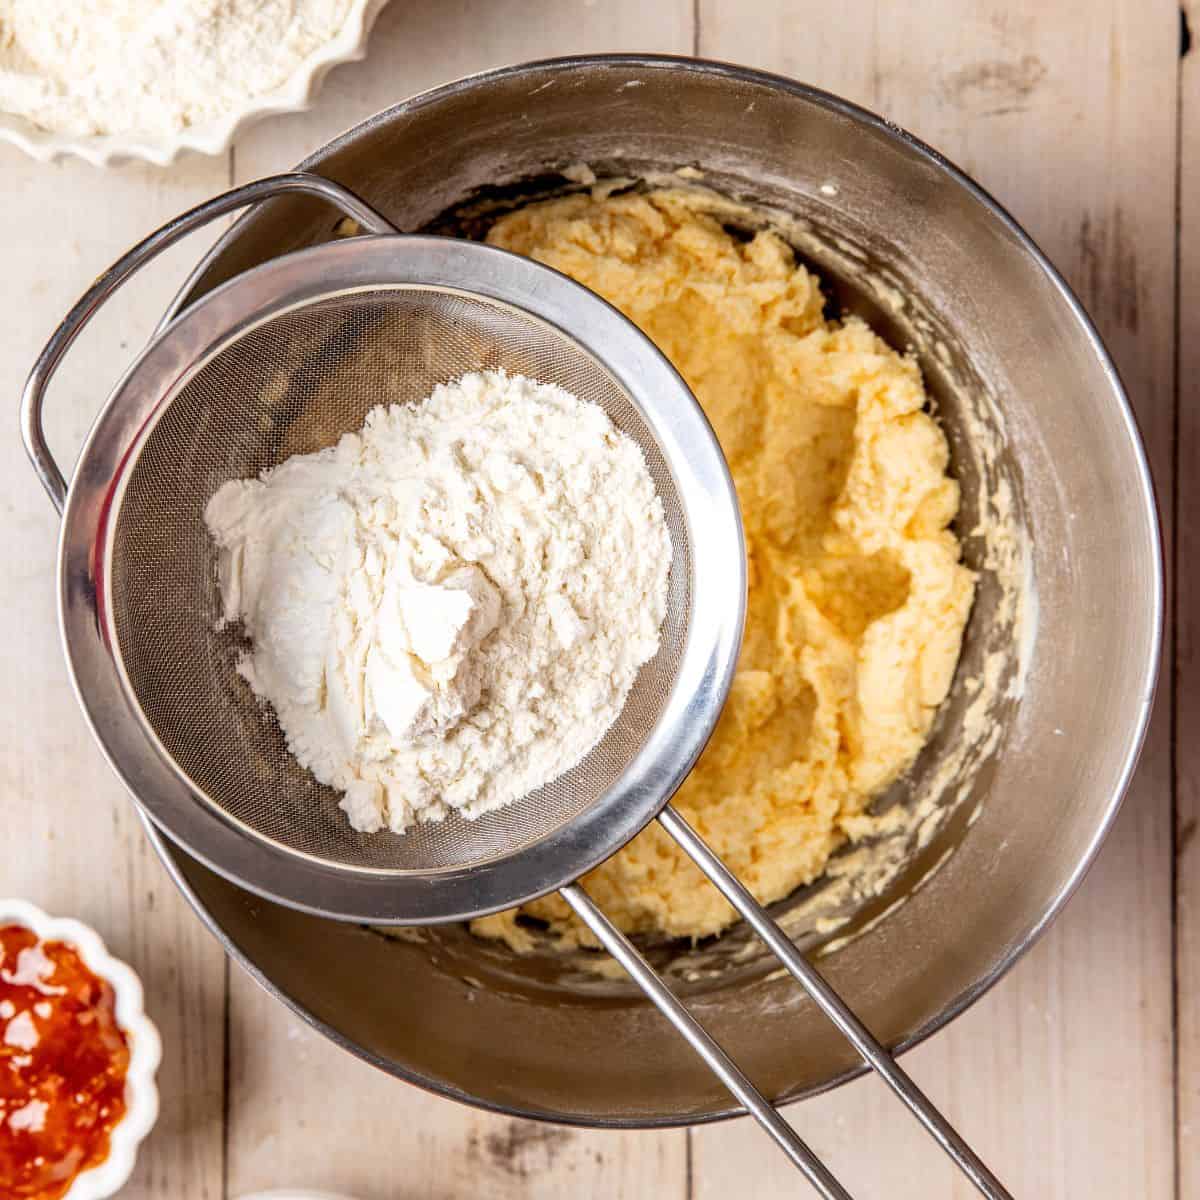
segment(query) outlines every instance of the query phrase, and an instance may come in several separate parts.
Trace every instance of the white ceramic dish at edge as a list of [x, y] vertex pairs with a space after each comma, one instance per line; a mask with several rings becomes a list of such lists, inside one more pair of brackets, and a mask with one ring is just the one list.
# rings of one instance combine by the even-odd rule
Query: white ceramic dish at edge
[[115, 134], [83, 138], [42, 130], [20, 116], [0, 111], [0, 141], [9, 141], [38, 161], [53, 162], [69, 156], [77, 156], [100, 168], [131, 160], [141, 160], [167, 167], [185, 150], [214, 156], [223, 152], [246, 126], [269, 116], [305, 111], [312, 105], [326, 73], [334, 66], [363, 59], [371, 27], [388, 0], [353, 0], [351, 10], [340, 32], [301, 63], [289, 80], [279, 87], [245, 100], [245, 107], [228, 113], [217, 121], [181, 130], [169, 138], [154, 140], [132, 134]]
[[112, 1131], [108, 1156], [103, 1162], [80, 1173], [61, 1200], [103, 1200], [116, 1194], [126, 1183], [134, 1167], [139, 1146], [155, 1123], [159, 1108], [155, 1076], [161, 1057], [161, 1042], [156, 1028], [144, 1012], [142, 983], [131, 968], [110, 955], [98, 933], [75, 919], [52, 917], [25, 900], [0, 898], [0, 926], [16, 924], [31, 929], [40, 939], [63, 941], [75, 948], [89, 970], [108, 981], [114, 989], [117, 1022], [129, 1038], [131, 1055], [126, 1078], [126, 1113]]

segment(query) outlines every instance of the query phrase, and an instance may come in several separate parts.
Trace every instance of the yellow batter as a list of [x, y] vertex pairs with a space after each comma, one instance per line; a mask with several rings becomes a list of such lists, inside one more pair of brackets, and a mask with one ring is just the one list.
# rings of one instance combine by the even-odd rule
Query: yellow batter
[[[604, 296], [638, 324], [680, 369], [713, 423], [737, 484], [748, 546], [750, 590], [746, 637], [732, 693], [711, 742], [674, 803], [762, 902], [772, 902], [819, 875], [837, 846], [872, 829], [866, 805], [913, 762], [951, 681], [975, 587], [949, 525], [958, 510], [958, 485], [946, 475], [948, 444], [931, 416], [917, 364], [884, 344], [861, 320], [826, 321], [818, 279], [795, 262], [787, 243], [766, 231], [745, 242], [726, 232], [701, 193], [662, 191], [601, 199], [580, 195], [527, 207], [501, 219], [487, 240], [556, 267]], [[733, 920], [733, 911], [668, 837], [655, 824], [585, 879], [586, 889], [624, 930], [697, 938], [718, 932]], [[556, 896], [527, 906], [568, 944], [595, 944]], [[524, 948], [530, 940], [511, 912], [477, 921], [475, 930]]]

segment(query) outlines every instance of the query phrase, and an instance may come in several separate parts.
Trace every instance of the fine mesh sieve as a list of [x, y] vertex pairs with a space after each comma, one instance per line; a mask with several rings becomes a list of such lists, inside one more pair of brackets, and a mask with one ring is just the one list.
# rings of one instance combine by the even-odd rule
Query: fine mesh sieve
[[[250, 890], [339, 919], [410, 924], [461, 919], [520, 904], [555, 888], [826, 1200], [848, 1200], [848, 1193], [575, 882], [656, 817], [985, 1195], [1003, 1200], [1009, 1193], [669, 802], [715, 726], [736, 665], [745, 601], [746, 567], [736, 496], [715, 436], [683, 381], [642, 333], [594, 294], [543, 266], [488, 246], [440, 238], [395, 236], [388, 222], [347, 191], [315, 176], [292, 174], [241, 187], [184, 215], [130, 251], [72, 309], [34, 366], [22, 400], [26, 446], [69, 531], [81, 524], [95, 530], [83, 553], [64, 552], [68, 597], [90, 596], [107, 654], [97, 677], [75, 677], [80, 697], [107, 756], [153, 820], [196, 856]], [[207, 501], [222, 484], [332, 444], [378, 404], [420, 401], [439, 384], [481, 368], [501, 368], [555, 384], [600, 407], [641, 447], [663, 504], [674, 552], [660, 651], [641, 669], [620, 718], [573, 770], [512, 805], [472, 822], [455, 817], [402, 834], [354, 834], [330, 789], [322, 787], [292, 759], [271, 710], [259, 704], [234, 668], [242, 646], [236, 629], [221, 629], [214, 552], [202, 516]], [[162, 329], [116, 387], [83, 449], [69, 494], [45, 442], [40, 418], [46, 385], [78, 333], [108, 296], [159, 250], [214, 216], [283, 191], [309, 192], [329, 200], [375, 234], [287, 254], [228, 281]], [[96, 712], [91, 695], [116, 678], [115, 711]]]
[[[115, 510], [108, 553], [110, 610], [115, 647], [137, 705], [159, 744], [204, 800], [264, 838], [327, 863], [386, 871], [435, 871], [515, 855], [600, 801], [637, 755], [671, 697], [687, 640], [692, 565], [689, 530], [678, 488], [647, 419], [612, 374], [568, 335], [520, 311], [492, 300], [438, 288], [400, 286], [331, 294], [288, 308], [231, 338], [169, 395], [133, 454]], [[361, 428], [370, 409], [380, 404], [416, 402], [441, 383], [486, 367], [550, 382], [599, 407], [641, 447], [662, 503], [675, 552], [659, 652], [640, 672], [618, 721], [578, 766], [514, 804], [471, 821], [454, 814], [442, 822], [418, 824], [404, 836], [357, 834], [338, 807], [339, 794], [321, 784], [291, 756], [271, 709], [259, 702], [234, 668], [245, 643], [237, 626], [217, 630], [221, 613], [213, 545], [202, 518], [207, 499], [228, 479], [250, 478], [294, 455], [320, 449]]]

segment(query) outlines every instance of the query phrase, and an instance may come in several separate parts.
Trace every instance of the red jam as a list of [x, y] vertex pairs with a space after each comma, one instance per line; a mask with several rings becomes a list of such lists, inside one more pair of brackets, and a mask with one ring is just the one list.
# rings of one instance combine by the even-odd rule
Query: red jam
[[90, 971], [73, 947], [60, 941], [42, 942], [25, 926], [0, 926], [0, 1194], [7, 1200], [54, 1200], [64, 1195], [80, 1172], [104, 1161], [109, 1152], [111, 1132], [125, 1113], [124, 1089], [129, 1060], [128, 1040], [116, 1022], [114, 993], [110, 984]]

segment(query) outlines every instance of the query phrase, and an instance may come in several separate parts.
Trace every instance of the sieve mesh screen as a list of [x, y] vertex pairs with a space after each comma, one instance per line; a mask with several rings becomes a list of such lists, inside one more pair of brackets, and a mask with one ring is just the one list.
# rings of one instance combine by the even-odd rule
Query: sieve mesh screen
[[[571, 337], [521, 311], [488, 299], [437, 288], [404, 286], [333, 294], [286, 311], [234, 337], [168, 396], [136, 450], [112, 524], [108, 592], [117, 651], [142, 715], [162, 747], [199, 796], [261, 837], [335, 867], [411, 872], [444, 871], [512, 856], [555, 831], [601, 800], [643, 746], [671, 692], [687, 637], [692, 569], [688, 528], [673, 477], [644, 417], [612, 375]], [[674, 551], [660, 650], [640, 671], [623, 712], [595, 749], [571, 771], [510, 806], [471, 821], [455, 816], [399, 834], [357, 834], [337, 806], [339, 796], [295, 762], [271, 709], [257, 699], [235, 668], [247, 644], [238, 626], [216, 629], [221, 614], [215, 551], [202, 519], [206, 502], [225, 481], [256, 475], [295, 454], [320, 450], [360, 427], [375, 405], [418, 402], [439, 384], [479, 369], [503, 369], [557, 385], [605, 410], [614, 424], [640, 444], [663, 505]]]

